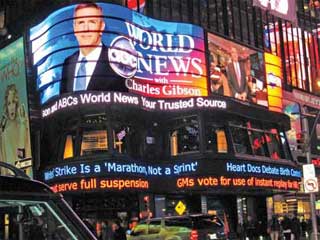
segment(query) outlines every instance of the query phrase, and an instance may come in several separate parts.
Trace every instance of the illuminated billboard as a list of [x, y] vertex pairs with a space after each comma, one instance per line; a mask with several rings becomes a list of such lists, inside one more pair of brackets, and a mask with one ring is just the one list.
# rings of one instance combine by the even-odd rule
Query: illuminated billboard
[[37, 87], [40, 93], [40, 100], [42, 104], [46, 102], [53, 97], [65, 93], [90, 90], [130, 92], [154, 98], [178, 98], [197, 96], [208, 96], [205, 54], [204, 32], [202, 28], [190, 24], [161, 21], [149, 18], [141, 14], [118, 5], [102, 3], [93, 3], [87, 4], [83, 3], [66, 7], [56, 11], [47, 17], [44, 21], [30, 29], [29, 36], [30, 49], [37, 77]]
[[7, 162], [20, 168], [27, 169], [27, 173], [31, 175], [32, 173], [31, 167], [32, 163], [31, 158], [31, 153], [28, 108], [28, 103], [26, 82], [25, 69], [24, 46], [23, 39], [22, 37], [0, 51], [0, 102], [1, 106], [0, 111], [1, 116], [0, 139], [0, 161]]
[[259, 104], [259, 105], [268, 106], [267, 86], [266, 83], [265, 74], [264, 57], [262, 53], [255, 51], [251, 49], [232, 42], [212, 34], [208, 34], [208, 44], [210, 55], [210, 64], [209, 85], [210, 93], [233, 97], [240, 100], [247, 101]]
[[298, 190], [301, 179], [301, 172], [298, 168], [274, 163], [261, 163], [245, 160], [237, 160], [215, 159], [215, 164], [212, 164], [212, 159], [190, 160], [177, 161], [173, 163], [166, 162], [149, 164], [140, 162], [133, 159], [129, 161], [111, 160], [91, 160], [78, 162], [68, 163], [60, 163], [50, 167], [43, 171], [43, 180], [57, 192], [86, 191], [138, 191], [155, 190], [159, 191], [163, 190], [167, 191], [186, 190], [202, 190], [209, 191], [223, 188], [234, 189], [258, 189], [291, 190]]

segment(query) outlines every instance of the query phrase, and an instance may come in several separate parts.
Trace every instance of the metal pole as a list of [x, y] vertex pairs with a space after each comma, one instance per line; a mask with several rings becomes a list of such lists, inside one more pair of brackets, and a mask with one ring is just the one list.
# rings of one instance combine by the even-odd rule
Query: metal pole
[[[314, 130], [314, 126], [313, 126], [312, 130], [313, 130], [309, 135], [309, 127], [308, 120], [306, 116], [302, 116], [303, 131], [305, 132], [304, 137], [305, 135], [305, 142], [306, 144], [305, 149], [307, 161], [308, 164], [311, 164], [311, 155], [310, 144], [312, 135]], [[311, 239], [314, 240], [318, 240], [317, 221], [316, 217], [315, 200], [316, 200], [315, 193], [310, 193], [310, 206], [311, 214], [312, 226], [312, 230]], [[319, 111], [315, 120], [314, 125], [318, 123], [317, 122], [317, 121], [320, 115], [320, 111]]]

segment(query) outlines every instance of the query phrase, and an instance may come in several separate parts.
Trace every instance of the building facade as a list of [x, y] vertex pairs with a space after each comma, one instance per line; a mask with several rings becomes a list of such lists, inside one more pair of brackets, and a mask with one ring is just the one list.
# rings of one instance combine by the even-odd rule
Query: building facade
[[[311, 219], [309, 201], [301, 186], [302, 164], [308, 163], [302, 143], [306, 129], [302, 124], [302, 118], [308, 117], [312, 159], [318, 173], [319, 159], [317, 116], [319, 105], [319, 38], [318, 31], [319, 15], [315, 2], [296, 1], [296, 20], [277, 15], [277, 9], [271, 5], [264, 8], [255, 1], [216, 0], [199, 1], [147, 0], [143, 1], [104, 1], [100, 3], [106, 27], [102, 31], [102, 42], [111, 49], [116, 43], [112, 39], [123, 36], [133, 42], [133, 47], [129, 44], [122, 53], [125, 57], [132, 58], [136, 71], [131, 75], [126, 72], [119, 72], [125, 76], [128, 91], [95, 89], [86, 91], [62, 93], [60, 89], [64, 60], [71, 50], [78, 48], [72, 30], [73, 12], [79, 1], [72, 1], [45, 6], [29, 20], [25, 19], [24, 29], [28, 68], [28, 86], [33, 165], [34, 176], [48, 184], [56, 191], [63, 193], [77, 213], [84, 218], [93, 218], [96, 222], [107, 219], [122, 218], [127, 225], [131, 218], [138, 217], [173, 215], [189, 213], [213, 213], [227, 219], [232, 234], [239, 235], [248, 221], [255, 221], [256, 236], [267, 234], [266, 223], [273, 213], [281, 218], [289, 214], [297, 214], [300, 219]], [[23, 24], [8, 13], [8, 23]], [[116, 64], [123, 64], [122, 60], [115, 59]], [[120, 44], [113, 48], [122, 50]]]

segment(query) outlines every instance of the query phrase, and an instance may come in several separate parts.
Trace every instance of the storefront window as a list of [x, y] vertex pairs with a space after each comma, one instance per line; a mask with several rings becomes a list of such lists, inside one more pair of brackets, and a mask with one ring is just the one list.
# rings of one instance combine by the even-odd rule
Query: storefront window
[[190, 117], [186, 118], [180, 119], [174, 121], [171, 126], [175, 126], [170, 130], [170, 143], [171, 155], [174, 156], [181, 154], [199, 151], [199, 145], [200, 147], [199, 138], [199, 128], [198, 121], [196, 117]]
[[82, 156], [96, 154], [100, 153], [104, 153], [108, 151], [108, 147], [107, 132], [106, 130], [94, 130], [90, 131], [84, 131], [82, 137], [80, 155]]
[[206, 134], [207, 150], [212, 151], [215, 153], [227, 153], [228, 151], [228, 146], [226, 137], [225, 128], [222, 126], [208, 126], [206, 129]]

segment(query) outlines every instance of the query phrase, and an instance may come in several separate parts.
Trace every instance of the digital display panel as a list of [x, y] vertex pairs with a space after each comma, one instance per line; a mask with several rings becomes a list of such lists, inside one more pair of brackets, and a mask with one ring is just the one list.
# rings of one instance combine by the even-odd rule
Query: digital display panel
[[130, 92], [154, 98], [178, 98], [208, 95], [205, 53], [204, 32], [202, 28], [190, 24], [161, 21], [149, 18], [135, 11], [117, 5], [102, 3], [82, 4], [69, 6], [56, 11], [47, 17], [44, 21], [30, 29], [29, 36], [30, 49], [37, 77], [37, 87], [40, 93], [40, 100], [42, 104], [46, 102], [53, 97], [65, 93], [90, 90]]
[[267, 86], [265, 76], [264, 54], [232, 42], [212, 34], [208, 34], [208, 46], [210, 54], [209, 86], [210, 93], [233, 97], [240, 100], [252, 102], [264, 106], [268, 107], [268, 99]]
[[26, 169], [27, 174], [32, 175], [32, 167], [30, 138], [27, 89], [26, 82], [25, 67], [24, 44], [23, 38], [20, 38], [6, 47], [0, 50], [0, 102], [1, 106], [0, 111], [1, 116], [0, 129], [0, 160], [14, 165], [19, 168]]
[[243, 160], [235, 160], [215, 159], [215, 164], [209, 159], [205, 159], [189, 161], [178, 161], [174, 163], [164, 162], [151, 164], [143, 163], [134, 160], [126, 161], [114, 160], [85, 161], [76, 163], [61, 163], [50, 167], [43, 171], [43, 180], [49, 184], [54, 190], [59, 192], [70, 191], [125, 190], [144, 190], [149, 189], [166, 190], [203, 189], [208, 190], [218, 188], [242, 188], [246, 189], [255, 188], [265, 188], [281, 190], [298, 190], [301, 179], [301, 171], [295, 167], [271, 163], [261, 163]]

